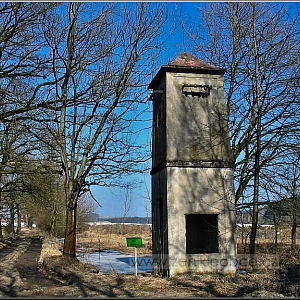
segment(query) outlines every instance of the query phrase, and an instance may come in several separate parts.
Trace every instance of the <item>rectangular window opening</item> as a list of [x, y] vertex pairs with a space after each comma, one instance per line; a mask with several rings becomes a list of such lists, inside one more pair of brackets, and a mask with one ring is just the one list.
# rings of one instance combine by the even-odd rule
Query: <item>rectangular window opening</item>
[[189, 254], [212, 253], [219, 253], [218, 228], [218, 214], [187, 214], [186, 217], [186, 253]]

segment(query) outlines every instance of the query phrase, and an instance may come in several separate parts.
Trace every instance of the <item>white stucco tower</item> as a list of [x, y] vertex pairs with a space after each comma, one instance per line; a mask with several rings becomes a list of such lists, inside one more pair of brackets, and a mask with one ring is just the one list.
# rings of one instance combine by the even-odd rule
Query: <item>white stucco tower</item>
[[152, 90], [153, 112], [153, 139], [151, 180], [152, 186], [153, 259], [155, 263], [155, 271], [165, 276], [170, 276], [181, 273], [194, 272], [198, 273], [209, 272], [236, 272], [235, 212], [233, 182], [233, 165], [228, 133], [227, 118], [227, 110], [224, 101], [223, 78], [225, 70], [210, 65], [187, 53], [183, 53], [168, 65], [163, 65], [148, 87]]

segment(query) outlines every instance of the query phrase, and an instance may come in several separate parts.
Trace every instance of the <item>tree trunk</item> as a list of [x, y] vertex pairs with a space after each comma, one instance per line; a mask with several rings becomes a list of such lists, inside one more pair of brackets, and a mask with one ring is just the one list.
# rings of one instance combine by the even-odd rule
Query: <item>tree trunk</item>
[[291, 245], [292, 251], [295, 247], [296, 243], [296, 234], [297, 224], [297, 220], [293, 219], [292, 227], [291, 232]]
[[1, 226], [2, 219], [0, 215], [0, 239], [4, 238], [3, 237], [3, 235], [2, 224]]
[[274, 224], [275, 232], [275, 236], [274, 241], [276, 253], [277, 253], [278, 243], [278, 225], [276, 224]]
[[250, 244], [249, 249], [250, 254], [255, 254], [256, 252], [256, 238], [257, 232], [258, 214], [258, 210], [257, 205], [258, 204], [254, 203], [252, 221], [252, 223], [250, 235]]
[[33, 221], [32, 222], [32, 217], [26, 213], [25, 212], [24, 218], [25, 216], [25, 223], [27, 227], [27, 228], [32, 229]]
[[71, 207], [67, 207], [66, 214], [66, 222], [65, 237], [63, 251], [63, 255], [70, 256], [68, 257], [75, 258], [76, 256], [76, 207], [72, 206]]
[[21, 213], [19, 207], [17, 209], [17, 227], [16, 232], [18, 235], [21, 231]]
[[14, 232], [14, 220], [15, 214], [14, 205], [10, 205], [9, 209], [10, 211], [10, 215], [9, 222], [7, 226], [7, 231], [9, 234], [13, 234]]
[[[0, 239], [4, 238], [3, 237], [3, 231], [1, 221], [2, 223], [2, 217], [1, 212], [2, 208], [0, 205]], [[1, 190], [0, 192], [0, 202], [1, 200]]]
[[[261, 81], [260, 76], [261, 76], [260, 67], [260, 60], [259, 47], [257, 43], [257, 36], [256, 23], [254, 20], [252, 23], [253, 38], [255, 55], [255, 73], [253, 81], [254, 93], [254, 97], [256, 112], [256, 143], [254, 167], [254, 181], [253, 204], [253, 209], [252, 224], [250, 236], [250, 254], [253, 255], [256, 253], [256, 239], [258, 223], [258, 207], [259, 197], [260, 175], [260, 168], [261, 146], [261, 130], [262, 132], [261, 124], [262, 122], [261, 117], [261, 112], [260, 85]], [[253, 5], [252, 9], [253, 19], [257, 14], [255, 5]], [[255, 266], [252, 268], [255, 269]]]
[[56, 210], [56, 206], [54, 203], [54, 206], [52, 210], [51, 218], [50, 223], [50, 232], [51, 236], [53, 236], [55, 232], [56, 218], [56, 214], [57, 214]]
[[261, 146], [260, 148], [261, 142], [261, 125], [260, 106], [259, 99], [258, 102], [258, 113], [257, 119], [258, 117], [257, 126], [256, 148], [255, 158], [254, 171], [254, 184], [253, 203], [253, 207], [252, 224], [250, 236], [250, 254], [254, 255], [256, 252], [256, 239], [258, 223], [258, 217], [259, 209], [258, 205], [259, 199], [259, 191], [260, 169], [260, 164]]

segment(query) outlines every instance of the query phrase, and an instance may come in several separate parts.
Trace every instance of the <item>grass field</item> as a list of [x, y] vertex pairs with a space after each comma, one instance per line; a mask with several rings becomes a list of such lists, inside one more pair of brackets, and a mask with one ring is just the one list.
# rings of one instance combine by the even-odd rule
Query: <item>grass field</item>
[[[132, 274], [126, 274], [94, 275], [86, 280], [95, 281], [95, 286], [106, 286], [110, 281], [112, 286], [116, 280], [115, 286], [118, 292], [112, 296], [122, 296], [125, 289], [133, 297], [212, 297], [261, 297], [265, 298], [294, 297], [300, 297], [300, 249], [298, 244], [292, 251], [290, 244], [290, 228], [282, 228], [278, 238], [277, 249], [274, 244], [274, 231], [270, 228], [260, 228], [258, 235], [257, 253], [268, 257], [272, 254], [278, 255], [279, 269], [252, 271], [226, 275], [218, 274], [184, 274], [169, 278], [162, 278], [153, 274], [146, 274], [136, 277]], [[77, 246], [82, 251], [117, 250], [129, 255], [133, 255], [133, 249], [126, 246], [126, 237], [142, 237], [145, 246], [139, 249], [139, 255], [151, 255], [151, 227], [147, 225], [131, 225], [115, 224], [92, 226], [85, 231], [78, 234]], [[60, 255], [57, 243], [53, 240], [45, 239], [42, 256]], [[249, 227], [242, 232], [237, 229], [238, 247], [238, 253], [244, 253], [247, 249]], [[68, 272], [69, 265], [64, 266], [62, 259], [56, 262], [51, 258], [47, 268], [55, 269], [64, 274]], [[85, 278], [83, 272], [75, 271], [81, 278]]]
[[[139, 255], [152, 255], [152, 238], [151, 225], [146, 224], [142, 225], [130, 224], [102, 224], [104, 225], [91, 226], [85, 231], [77, 235], [77, 245], [81, 252], [89, 252], [107, 250], [116, 250], [126, 254], [132, 255], [133, 251], [132, 247], [127, 247], [126, 242], [126, 237], [141, 237], [143, 240], [143, 247], [139, 248]], [[299, 242], [292, 250], [290, 239], [290, 228], [281, 228], [279, 233], [277, 247], [274, 243], [274, 229], [271, 227], [260, 227], [257, 234], [257, 254], [276, 254], [279, 258], [280, 264], [287, 265], [292, 264], [299, 260], [300, 264], [300, 253]], [[236, 233], [238, 248], [238, 254], [243, 254], [248, 253], [250, 228], [238, 228]]]

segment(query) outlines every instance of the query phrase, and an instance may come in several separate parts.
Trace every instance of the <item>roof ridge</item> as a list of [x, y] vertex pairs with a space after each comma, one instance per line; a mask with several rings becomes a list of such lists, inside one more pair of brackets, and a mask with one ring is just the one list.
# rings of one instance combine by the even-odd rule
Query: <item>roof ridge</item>
[[183, 52], [171, 62], [167, 65], [173, 66], [190, 67], [194, 67], [208, 69], [218, 69], [217, 67], [210, 64], [194, 56], [187, 52]]

